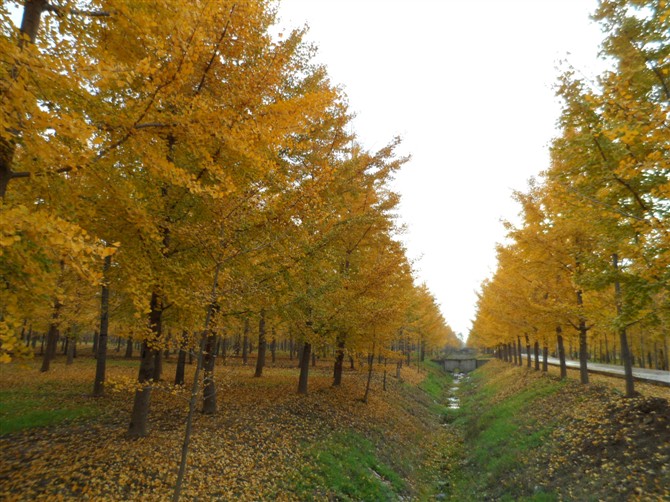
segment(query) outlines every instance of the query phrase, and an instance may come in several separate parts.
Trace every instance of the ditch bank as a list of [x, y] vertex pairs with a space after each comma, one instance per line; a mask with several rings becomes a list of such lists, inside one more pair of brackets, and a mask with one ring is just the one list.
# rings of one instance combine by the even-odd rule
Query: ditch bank
[[459, 407], [446, 409], [443, 415], [445, 439], [441, 455], [436, 455], [435, 472], [440, 474], [435, 481], [432, 499], [444, 500], [670, 500], [670, 409], [665, 398], [640, 396], [629, 400], [611, 388], [597, 385], [583, 386], [572, 380], [563, 381], [537, 371], [510, 366], [498, 361], [493, 361], [464, 378], [458, 391]]

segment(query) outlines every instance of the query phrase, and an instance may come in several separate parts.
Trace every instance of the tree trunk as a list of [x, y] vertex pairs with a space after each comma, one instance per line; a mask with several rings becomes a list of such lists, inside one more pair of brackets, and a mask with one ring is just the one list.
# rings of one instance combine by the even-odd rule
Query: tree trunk
[[184, 385], [185, 379], [185, 375], [186, 355], [187, 357], [186, 351], [183, 347], [179, 351], [178, 355], [174, 385]]
[[217, 399], [216, 386], [214, 377], [215, 363], [216, 360], [214, 351], [216, 347], [216, 335], [211, 326], [212, 319], [220, 309], [216, 299], [221, 263], [217, 263], [213, 279], [210, 301], [206, 312], [205, 325], [203, 336], [206, 336], [205, 347], [201, 346], [197, 364], [204, 367], [203, 396], [203, 404], [202, 413], [210, 415], [215, 414], [217, 410]]
[[307, 394], [308, 388], [308, 381], [309, 365], [311, 353], [311, 344], [305, 341], [301, 351], [300, 366], [300, 371], [299, 380], [298, 393], [303, 394]]
[[97, 359], [98, 355], [98, 343], [99, 337], [97, 329], [95, 332], [94, 330], [93, 341], [92, 352], [95, 358]]
[[260, 314], [259, 324], [258, 339], [258, 352], [256, 361], [256, 365], [254, 377], [261, 377], [265, 363], [266, 349], [267, 344], [266, 340], [265, 315], [265, 309], [261, 309]]
[[560, 326], [556, 326], [556, 330], [558, 349], [559, 362], [560, 368], [560, 375], [561, 379], [567, 378], [567, 369], [566, 365], [564, 344], [562, 334], [562, 330]]
[[250, 328], [249, 321], [248, 317], [245, 317], [244, 322], [244, 326], [242, 346], [242, 354], [243, 364], [247, 366], [248, 358], [248, 350], [249, 340], [248, 340]]
[[154, 365], [153, 378], [154, 382], [160, 381], [162, 376], [163, 360], [163, 354], [162, 350], [154, 350]]
[[334, 365], [333, 380], [333, 386], [337, 386], [341, 385], [343, 369], [344, 353], [345, 345], [344, 336], [341, 334], [339, 334], [337, 340], [337, 347], [335, 361]]
[[277, 344], [275, 328], [273, 326], [272, 331], [272, 340], [270, 345], [271, 357], [271, 362], [273, 366], [276, 364], [276, 352]]
[[537, 371], [541, 370], [540, 369], [539, 354], [539, 342], [536, 340], [534, 343], [534, 354], [535, 362], [534, 369]]
[[73, 336], [68, 338], [67, 350], [67, 354], [66, 365], [70, 365], [73, 364], [74, 359], [76, 352], [76, 340]]
[[125, 356], [123, 357], [128, 359], [132, 358], [133, 352], [133, 343], [134, 343], [133, 339], [129, 337], [127, 340], [126, 345], [126, 350], [124, 355]]
[[191, 390], [191, 395], [189, 401], [189, 405], [185, 430], [177, 479], [175, 485], [172, 500], [174, 502], [178, 502], [179, 500], [186, 468], [188, 454], [192, 429], [192, 423], [197, 401], [199, 386], [199, 376], [203, 363], [203, 356], [205, 340], [202, 338], [199, 347], [196, 368]]
[[152, 387], [148, 383], [153, 378], [154, 374], [155, 353], [157, 349], [156, 345], [160, 339], [162, 331], [162, 314], [163, 308], [162, 301], [157, 292], [155, 291], [151, 295], [149, 321], [151, 332], [151, 338], [142, 342], [140, 366], [138, 376], [138, 381], [141, 385], [141, 389], [136, 390], [128, 433], [129, 437], [134, 438], [145, 437], [148, 433], [148, 419]]
[[368, 358], [368, 373], [365, 392], [364, 394], [363, 401], [365, 403], [367, 403], [370, 389], [373, 370], [375, 345], [375, 342], [373, 342], [372, 350], [372, 354]]
[[59, 300], [56, 300], [54, 306], [51, 318], [51, 322], [47, 336], [47, 342], [40, 371], [45, 372], [49, 371], [51, 362], [54, 358], [56, 353], [59, 334], [59, 329], [58, 322], [62, 305]]
[[547, 373], [548, 369], [548, 348], [545, 344], [542, 350], [543, 361], [542, 362], [542, 371]]
[[519, 362], [518, 365], [521, 366], [523, 365], [522, 358], [522, 347], [521, 340], [519, 336], [517, 336], [517, 346], [518, 358]]
[[526, 346], [527, 367], [531, 369], [531, 347], [529, 338], [528, 334], [525, 334]]
[[[626, 328], [622, 325], [619, 329], [619, 335], [621, 350], [621, 355], [624, 367], [626, 386], [626, 397], [633, 397], [635, 394], [630, 349], [628, 344]], [[621, 316], [623, 309], [621, 287], [619, 279], [617, 274], [614, 284], [615, 292], [615, 301], [618, 316]], [[613, 267], [616, 273], [618, 273], [618, 256], [615, 252], [612, 256]]]
[[216, 336], [211, 328], [206, 337], [205, 346], [202, 358], [202, 363], [204, 371], [203, 392], [203, 404], [202, 413], [206, 415], [212, 415], [217, 413], [217, 403], [216, 388], [214, 376], [216, 357], [214, 353], [216, 345]]
[[[579, 330], [579, 351], [580, 373], [580, 380], [582, 384], [589, 384], [589, 379], [587, 361], [588, 357], [587, 352], [587, 333], [588, 329], [586, 325], [586, 320], [580, 315], [578, 332]], [[577, 304], [580, 309], [583, 306], [582, 291], [578, 290], [576, 294], [577, 296]]]

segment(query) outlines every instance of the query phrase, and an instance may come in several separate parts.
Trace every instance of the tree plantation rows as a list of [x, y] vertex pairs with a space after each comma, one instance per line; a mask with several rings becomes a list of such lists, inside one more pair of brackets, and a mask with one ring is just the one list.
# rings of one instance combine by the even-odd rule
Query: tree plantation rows
[[161, 378], [161, 357], [178, 353], [177, 382], [183, 382], [184, 361], [191, 356], [197, 363], [194, 396], [203, 380], [202, 411], [217, 412], [216, 356], [235, 355], [246, 359], [250, 345], [254, 349], [255, 375], [261, 378], [266, 358], [281, 349], [301, 356], [298, 392], [307, 393], [309, 363], [313, 355], [332, 358], [334, 385], [341, 383], [343, 363], [362, 357], [371, 372], [379, 360], [397, 363], [458, 343], [426, 286], [416, 286], [394, 214], [399, 200], [388, 184], [405, 160], [396, 154], [398, 139], [376, 152], [366, 151], [352, 131], [345, 96], [312, 59], [315, 49], [303, 41], [304, 29], [282, 32], [274, 25], [276, 4], [264, 0], [135, 2], [126, 0], [68, 1], [29, 0], [22, 3], [2, 2], [0, 24], [0, 357], [4, 363], [42, 353], [42, 371], [58, 371], [51, 363], [62, 341], [73, 355], [77, 340], [94, 338], [98, 365], [93, 394], [104, 394], [106, 351], [137, 347], [141, 357], [129, 431], [130, 437], [146, 436], [153, 382]]
[[634, 393], [631, 365], [668, 370], [670, 312], [670, 3], [664, 0], [601, 0], [594, 17], [605, 34], [600, 53], [610, 67], [593, 82], [571, 69], [561, 76], [556, 94], [562, 99], [561, 132], [551, 145], [551, 165], [538, 180], [532, 180], [527, 191], [515, 195], [522, 208], [520, 224], [507, 224], [507, 241], [498, 247], [498, 270], [483, 286], [469, 344], [494, 349], [510, 361], [523, 351], [550, 351], [560, 357], [579, 357], [582, 383], [588, 383], [587, 361], [621, 362], [626, 368], [628, 396]]

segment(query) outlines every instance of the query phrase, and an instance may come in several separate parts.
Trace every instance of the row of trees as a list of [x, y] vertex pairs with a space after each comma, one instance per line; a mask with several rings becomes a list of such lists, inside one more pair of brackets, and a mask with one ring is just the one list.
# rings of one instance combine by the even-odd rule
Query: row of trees
[[512, 349], [536, 340], [545, 347], [557, 347], [556, 353], [564, 351], [564, 336], [579, 352], [582, 382], [588, 383], [587, 358], [595, 352], [610, 361], [612, 346], [618, 344], [621, 360], [626, 368], [628, 395], [634, 392], [631, 366], [636, 355], [637, 362], [668, 370], [668, 334], [670, 324], [670, 3], [654, 0], [602, 0], [594, 16], [606, 34], [601, 54], [612, 66], [593, 83], [568, 70], [560, 79], [558, 93], [564, 103], [560, 123], [562, 132], [551, 147], [551, 166], [538, 181], [532, 181], [527, 192], [515, 194], [522, 208], [522, 222], [519, 226], [508, 225], [508, 242], [498, 247], [498, 269], [492, 279], [484, 283], [479, 299], [477, 316], [469, 343], [490, 348], [501, 344]]
[[[365, 150], [350, 131], [350, 117], [343, 92], [331, 84], [324, 68], [311, 62], [314, 48], [303, 42], [304, 29], [272, 35], [276, 15], [272, 1], [135, 2], [124, 0], [68, 1], [27, 0], [22, 7], [5, 1], [0, 9], [0, 212], [0, 357], [5, 362], [31, 352], [20, 339], [27, 329], [48, 332], [42, 370], [48, 372], [58, 338], [98, 330], [96, 394], [104, 393], [106, 341], [110, 332], [123, 333], [142, 343], [142, 354], [129, 434], [145, 436], [152, 387], [163, 350], [199, 351], [205, 374], [205, 412], [215, 412], [214, 355], [218, 337], [257, 331], [257, 375], [261, 376], [268, 342], [290, 338], [303, 344], [299, 391], [306, 392], [308, 364], [313, 346], [335, 349], [334, 384], [340, 383], [345, 353], [383, 354], [407, 340], [424, 350], [458, 342], [426, 286], [416, 286], [394, 216], [399, 197], [388, 188], [389, 181], [406, 159], [396, 156], [397, 139], [376, 153]], [[11, 16], [22, 8], [21, 28], [15, 27]]]

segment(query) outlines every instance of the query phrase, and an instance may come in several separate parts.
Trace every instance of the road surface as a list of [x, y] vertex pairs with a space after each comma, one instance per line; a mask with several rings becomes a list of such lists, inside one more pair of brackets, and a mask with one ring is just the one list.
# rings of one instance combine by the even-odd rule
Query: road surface
[[[648, 369], [633, 367], [633, 376], [635, 380], [670, 386], [670, 371]], [[590, 362], [588, 362], [587, 367], [590, 372], [624, 378], [624, 370], [623, 366]], [[579, 361], [571, 360], [566, 360], [566, 367], [573, 369], [579, 369]], [[560, 363], [558, 358], [548, 357], [548, 364], [559, 367]], [[527, 355], [523, 354], [524, 361]], [[531, 359], [534, 365], [534, 358]], [[543, 360], [540, 356], [540, 362]]]

